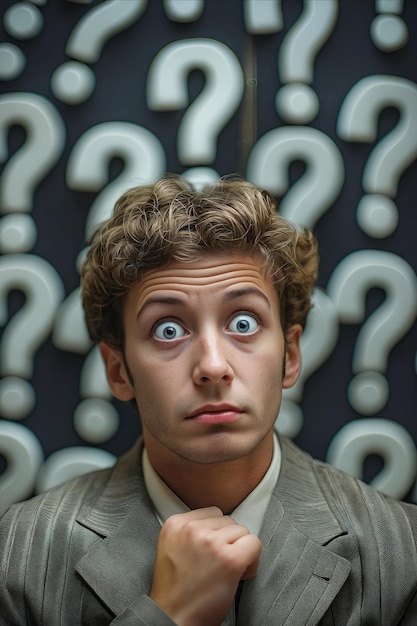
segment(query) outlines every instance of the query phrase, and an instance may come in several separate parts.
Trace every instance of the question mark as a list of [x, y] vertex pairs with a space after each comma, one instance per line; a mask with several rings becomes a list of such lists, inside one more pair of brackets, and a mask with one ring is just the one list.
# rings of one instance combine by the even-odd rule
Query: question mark
[[378, 116], [383, 108], [394, 107], [400, 112], [400, 118], [395, 128], [386, 135], [373, 150], [364, 169], [362, 183], [366, 195], [362, 197], [357, 208], [357, 220], [363, 231], [374, 238], [388, 237], [396, 228], [398, 221], [398, 210], [393, 200], [396, 196], [398, 189], [398, 181], [403, 172], [417, 158], [417, 85], [413, 82], [403, 78], [382, 75], [365, 77], [354, 86], [345, 98], [339, 113], [337, 123], [337, 135], [346, 141], [369, 142], [376, 141], [378, 126]]
[[384, 468], [370, 482], [374, 487], [386, 494], [397, 499], [403, 499], [407, 494], [414, 481], [417, 468], [417, 456], [415, 444], [409, 432], [398, 423], [391, 420], [380, 418], [354, 420], [346, 424], [335, 436], [330, 444], [326, 459], [328, 463], [358, 478], [363, 479], [364, 460], [371, 454], [378, 454], [384, 461]]
[[164, 10], [167, 17], [173, 21], [187, 23], [197, 20], [203, 12], [204, 6], [204, 0], [164, 0]]
[[103, 48], [109, 39], [133, 24], [141, 17], [147, 5], [147, 0], [109, 0], [89, 10], [78, 23], [68, 39], [65, 51], [67, 55], [79, 60], [64, 63], [55, 70], [51, 78], [51, 89], [55, 96], [64, 103], [73, 105], [83, 103], [92, 93], [95, 86], [95, 77], [93, 72], [86, 62], [93, 63], [99, 60]]
[[8, 308], [7, 297], [12, 288], [24, 292], [26, 300], [24, 305], [13, 317], [3, 332], [0, 354], [1, 360], [1, 374], [6, 377], [0, 381], [0, 412], [2, 417], [17, 420], [24, 418], [32, 410], [34, 403], [34, 392], [32, 387], [27, 381], [33, 374], [35, 353], [51, 330], [55, 314], [64, 295], [64, 288], [61, 280], [55, 269], [45, 259], [32, 255], [17, 255], [9, 254], [0, 259], [0, 323], [3, 327], [8, 319]]
[[136, 124], [125, 122], [104, 122], [88, 129], [78, 140], [74, 146], [69, 157], [67, 166], [66, 181], [69, 188], [80, 191], [99, 191], [107, 182], [109, 165], [112, 158], [119, 157], [124, 161], [124, 169], [111, 184], [97, 196], [93, 204], [90, 208], [86, 224], [86, 238], [89, 239], [99, 224], [110, 217], [113, 207], [117, 199], [134, 184], [143, 184], [153, 182], [162, 176], [166, 167], [166, 160], [165, 153], [159, 140], [153, 133], [145, 128]]
[[303, 419], [302, 412], [298, 405], [302, 399], [305, 381], [326, 361], [335, 348], [339, 333], [339, 319], [337, 309], [331, 300], [322, 289], [316, 288], [313, 293], [312, 300], [312, 308], [308, 316], [306, 325], [300, 340], [301, 361], [302, 365], [300, 375], [294, 386], [288, 389], [283, 389], [282, 404], [277, 423], [277, 429], [280, 433], [292, 438], [298, 435], [302, 427]]
[[371, 24], [370, 33], [372, 41], [379, 50], [386, 52], [392, 52], [402, 48], [407, 44], [409, 36], [408, 29], [404, 21], [399, 15], [402, 11], [403, 7], [403, 0], [376, 0], [376, 11], [381, 14], [375, 18]]
[[160, 50], [152, 62], [148, 73], [146, 93], [148, 106], [150, 110], [163, 111], [183, 109], [188, 106], [188, 95], [187, 80], [189, 72], [194, 69], [201, 69], [205, 76], [206, 84], [202, 91], [185, 112], [178, 130], [177, 147], [179, 160], [186, 165], [207, 165], [216, 159], [218, 134], [235, 113], [242, 99], [244, 88], [243, 72], [239, 61], [233, 52], [223, 43], [210, 39], [190, 39], [171, 43]]
[[256, 142], [249, 156], [247, 167], [247, 178], [277, 196], [281, 196], [289, 189], [289, 165], [296, 160], [303, 160], [308, 167], [300, 180], [295, 183], [280, 202], [280, 213], [300, 226], [313, 227], [317, 221], [329, 208], [340, 193], [344, 180], [344, 163], [338, 148], [330, 138], [319, 130], [307, 127], [279, 127], [268, 132]]
[[5, 506], [29, 497], [33, 492], [37, 475], [44, 458], [43, 450], [39, 441], [32, 431], [25, 426], [0, 419], [0, 454], [5, 457], [7, 464], [5, 471], [0, 476], [0, 507]]
[[405, 334], [415, 321], [417, 313], [417, 278], [415, 272], [405, 260], [391, 252], [371, 250], [360, 250], [345, 257], [337, 266], [330, 277], [327, 290], [338, 310], [342, 323], [351, 324], [361, 323], [366, 316], [365, 305], [367, 292], [374, 287], [381, 287], [386, 293], [385, 301], [371, 315], [362, 327], [355, 344], [352, 369], [355, 375], [348, 387], [348, 398], [352, 407], [363, 415], [373, 415], [385, 406], [389, 395], [389, 386], [383, 374], [387, 369], [389, 353], [394, 346]]
[[264, 34], [273, 33], [281, 31], [284, 25], [282, 10], [282, 4], [281, 0], [276, 0], [271, 2], [271, 0], [244, 0], [243, 8], [244, 12], [244, 20], [246, 31], [251, 34]]
[[[166, 165], [166, 157], [159, 140], [148, 130], [138, 125], [122, 122], [106, 122], [90, 128], [82, 135], [74, 146], [67, 164], [66, 182], [70, 188], [83, 191], [98, 191], [106, 185], [109, 165], [113, 157], [121, 157], [124, 162], [124, 168], [117, 178], [98, 195], [90, 208], [86, 224], [86, 237], [88, 241], [98, 225], [109, 217], [116, 201], [120, 195], [136, 182], [147, 183], [158, 179], [164, 174]], [[54, 345], [61, 350], [82, 353], [87, 352], [92, 344], [85, 325], [79, 287], [62, 303], [55, 321], [52, 338]]]
[[6, 161], [8, 154], [7, 140], [9, 128], [14, 125], [21, 125], [27, 134], [24, 145], [12, 157], [3, 168], [2, 183], [0, 190], [0, 211], [14, 213], [2, 218], [0, 232], [0, 251], [4, 253], [25, 252], [30, 250], [36, 239], [36, 227], [32, 219], [26, 214], [33, 208], [33, 194], [37, 186], [56, 163], [63, 152], [66, 136], [65, 125], [56, 108], [44, 97], [29, 93], [13, 93], [0, 96], [0, 161]]
[[[157, 137], [148, 130], [136, 124], [121, 122], [106, 122], [90, 128], [78, 139], [71, 152], [67, 165], [66, 181], [69, 188], [84, 191], [96, 191], [102, 189], [90, 208], [86, 223], [86, 239], [89, 239], [100, 223], [110, 217], [114, 205], [120, 195], [136, 184], [151, 183], [160, 178], [165, 171], [166, 163], [165, 153]], [[85, 361], [81, 375], [81, 396], [85, 399], [75, 408], [74, 423], [77, 432], [87, 441], [99, 443], [110, 438], [118, 428], [118, 416], [114, 408], [107, 400], [111, 397], [100, 356], [95, 346]], [[85, 353], [91, 348], [91, 340], [88, 335], [83, 313], [79, 287], [62, 304], [56, 317], [52, 337], [53, 344], [60, 349]], [[123, 171], [106, 187], [110, 162], [115, 157], [121, 158], [124, 163]]]
[[299, 378], [293, 387], [282, 390], [282, 402], [276, 426], [278, 432], [292, 439], [298, 435], [303, 425], [303, 413], [298, 405], [302, 400], [305, 381], [326, 361], [335, 348], [339, 332], [339, 318], [337, 310], [332, 301], [323, 290], [317, 287], [313, 292], [312, 301], [312, 308], [308, 315], [306, 326], [300, 340], [301, 362], [301, 370]]
[[311, 122], [317, 115], [319, 108], [319, 102], [316, 94], [309, 85], [314, 79], [314, 61], [316, 56], [327, 41], [334, 30], [337, 20], [339, 7], [338, 0], [304, 0], [302, 15], [291, 28], [281, 44], [278, 56], [278, 69], [281, 83], [287, 83], [277, 91], [275, 104], [278, 115], [284, 120], [290, 123], [303, 124]]

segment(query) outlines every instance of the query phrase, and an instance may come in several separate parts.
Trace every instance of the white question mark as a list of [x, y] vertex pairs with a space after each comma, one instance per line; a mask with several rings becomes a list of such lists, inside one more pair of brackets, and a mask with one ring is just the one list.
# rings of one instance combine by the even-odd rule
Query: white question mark
[[398, 221], [398, 211], [394, 201], [397, 194], [399, 178], [404, 171], [417, 157], [417, 84], [404, 78], [382, 75], [365, 77], [352, 88], [346, 97], [339, 112], [337, 123], [337, 135], [346, 141], [373, 142], [377, 138], [378, 118], [381, 111], [388, 107], [394, 107], [400, 112], [400, 118], [394, 129], [387, 134], [373, 150], [367, 162], [363, 173], [362, 184], [366, 195], [362, 197], [357, 208], [357, 220], [363, 231], [374, 238], [388, 237], [396, 228]]
[[[166, 157], [159, 140], [148, 130], [138, 125], [124, 122], [107, 122], [92, 127], [83, 134], [74, 146], [68, 159], [66, 180], [68, 187], [83, 191], [96, 191], [105, 187], [96, 198], [91, 207], [86, 221], [86, 235], [87, 241], [98, 225], [110, 216], [116, 201], [122, 193], [136, 184], [142, 184], [154, 182], [164, 174], [166, 166]], [[100, 443], [110, 438], [118, 428], [118, 415], [113, 406], [107, 401], [111, 397], [100, 356], [96, 346], [90, 353], [85, 361], [81, 375], [81, 395], [84, 399], [76, 409], [74, 415], [74, 424], [78, 433], [89, 442]], [[86, 327], [81, 303], [79, 287], [63, 303], [56, 317], [52, 339], [54, 344], [61, 349], [86, 353], [91, 347], [91, 342]], [[108, 179], [110, 162], [113, 157], [120, 157], [124, 163], [124, 169], [113, 182], [106, 186]]]
[[30, 496], [33, 492], [37, 475], [43, 461], [44, 455], [41, 445], [34, 433], [25, 426], [4, 420], [0, 420], [0, 454], [5, 457], [7, 464], [6, 468], [0, 476], [0, 507], [6, 506]]
[[375, 414], [385, 406], [389, 395], [389, 386], [383, 374], [387, 370], [389, 353], [396, 343], [401, 339], [414, 323], [417, 313], [417, 278], [415, 272], [405, 260], [391, 252], [372, 250], [360, 250], [347, 256], [340, 262], [331, 275], [327, 289], [339, 312], [341, 322], [348, 324], [360, 324], [366, 317], [365, 305], [367, 292], [374, 287], [381, 287], [386, 293], [386, 300], [369, 317], [362, 327], [355, 344], [352, 369], [355, 375], [348, 388], [348, 398], [352, 407], [363, 415]]
[[244, 0], [243, 8], [244, 14], [244, 20], [246, 31], [251, 34], [264, 34], [278, 32], [283, 29], [284, 23], [282, 9], [282, 4], [281, 0]]
[[202, 13], [204, 8], [204, 0], [164, 0], [164, 10], [167, 17], [172, 21], [188, 23], [189, 22], [196, 21]]
[[326, 361], [336, 346], [339, 333], [339, 318], [335, 305], [322, 289], [315, 288], [312, 299], [312, 308], [309, 313], [306, 325], [300, 341], [300, 345], [302, 365], [299, 378], [295, 385], [291, 388], [283, 390], [283, 400], [277, 423], [277, 430], [283, 434], [292, 438], [298, 435], [302, 427], [303, 419], [301, 409], [297, 406], [302, 399], [305, 381]]
[[403, 9], [403, 0], [376, 0], [375, 4], [378, 15], [371, 24], [370, 33], [372, 41], [379, 50], [386, 52], [392, 52], [402, 48], [407, 44], [409, 36], [407, 25], [399, 15]]
[[147, 105], [152, 110], [163, 111], [183, 109], [188, 106], [188, 97], [187, 80], [189, 72], [194, 69], [201, 69], [205, 75], [206, 83], [202, 91], [186, 111], [178, 128], [177, 145], [178, 159], [185, 165], [205, 165], [214, 162], [217, 152], [217, 139], [220, 132], [236, 111], [242, 99], [244, 87], [243, 72], [239, 61], [233, 52], [223, 43], [210, 39], [191, 39], [173, 42], [158, 52], [149, 69], [147, 80]]
[[117, 178], [98, 195], [90, 208], [86, 224], [86, 237], [89, 238], [100, 223], [110, 217], [114, 205], [119, 196], [135, 184], [144, 184], [154, 182], [165, 173], [166, 163], [165, 153], [159, 140], [153, 133], [145, 128], [136, 124], [125, 122], [105, 122], [89, 128], [78, 140], [71, 151], [67, 166], [66, 182], [69, 188], [81, 191], [99, 191], [108, 181], [110, 160], [114, 157], [120, 157], [124, 162], [124, 168]]
[[55, 70], [51, 78], [51, 89], [55, 96], [64, 103], [73, 105], [83, 103], [92, 93], [95, 86], [95, 77], [93, 71], [86, 63], [94, 63], [99, 59], [104, 46], [109, 39], [136, 22], [142, 15], [147, 5], [147, 0], [108, 0], [89, 10], [77, 24], [75, 28], [71, 33], [65, 49], [67, 55], [79, 60], [64, 63]]
[[409, 432], [398, 423], [391, 420], [380, 418], [354, 420], [348, 423], [335, 435], [329, 447], [326, 461], [332, 465], [362, 480], [365, 459], [372, 454], [378, 454], [384, 461], [384, 468], [369, 482], [376, 488], [386, 494], [398, 499], [404, 498], [410, 490], [415, 478], [417, 466], [417, 456], [415, 444]]
[[[124, 191], [136, 184], [150, 183], [161, 177], [165, 171], [166, 157], [159, 140], [148, 130], [138, 125], [125, 122], [106, 122], [92, 127], [83, 134], [74, 146], [67, 164], [67, 184], [70, 188], [82, 191], [96, 191], [101, 190], [90, 208], [86, 223], [86, 239], [89, 240], [96, 227], [103, 221], [109, 217], [116, 201]], [[85, 324], [78, 287], [62, 304], [55, 321], [52, 340], [55, 346], [63, 350], [81, 353], [87, 352], [92, 345]], [[113, 157], [121, 157], [124, 162], [123, 171], [107, 186], [110, 162]]]
[[7, 161], [8, 149], [7, 141], [9, 128], [14, 125], [22, 126], [27, 134], [24, 144], [4, 166], [0, 191], [0, 212], [10, 214], [1, 219], [0, 236], [0, 253], [28, 252], [36, 241], [36, 227], [32, 219], [27, 214], [33, 208], [33, 196], [37, 186], [45, 177], [61, 156], [65, 145], [66, 133], [63, 121], [57, 110], [46, 98], [30, 93], [12, 93], [0, 96], [0, 161]]
[[319, 102], [316, 94], [309, 85], [314, 79], [314, 61], [316, 56], [332, 34], [337, 21], [339, 6], [338, 0], [304, 0], [302, 15], [291, 28], [281, 44], [278, 56], [278, 70], [281, 83], [287, 83], [277, 92], [275, 105], [277, 112], [282, 119], [290, 123], [303, 124], [311, 122], [317, 114], [319, 109]]
[[[0, 416], [12, 419], [23, 419], [32, 410], [34, 403], [34, 392], [32, 386], [26, 381], [32, 377], [34, 366], [34, 355], [51, 330], [55, 314], [64, 295], [64, 288], [61, 280], [55, 269], [43, 258], [32, 255], [17, 255], [9, 254], [0, 259], [0, 325], [7, 325], [3, 333], [0, 351], [1, 361], [1, 374], [6, 377], [0, 381]], [[26, 300], [24, 305], [8, 323], [7, 297], [12, 288], [23, 292]]]
[[[256, 142], [250, 154], [247, 166], [247, 178], [277, 196], [287, 193], [280, 203], [280, 213], [300, 226], [313, 227], [317, 221], [335, 201], [341, 190], [344, 180], [344, 163], [338, 148], [328, 136], [316, 129], [305, 127], [279, 127], [268, 132]], [[303, 160], [308, 167], [302, 177], [289, 189], [289, 165], [296, 160]]]

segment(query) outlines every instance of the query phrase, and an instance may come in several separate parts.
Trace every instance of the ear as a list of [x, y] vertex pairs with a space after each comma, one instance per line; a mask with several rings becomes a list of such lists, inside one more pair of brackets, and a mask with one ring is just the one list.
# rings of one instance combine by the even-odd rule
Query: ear
[[302, 333], [302, 327], [299, 323], [295, 325], [291, 326], [286, 335], [285, 373], [283, 379], [283, 388], [290, 388], [295, 384], [299, 376], [301, 368], [300, 338]]
[[121, 351], [113, 348], [102, 342], [100, 342], [99, 347], [104, 363], [107, 375], [107, 379], [114, 396], [120, 400], [127, 401], [134, 398], [134, 390], [127, 373], [123, 355]]

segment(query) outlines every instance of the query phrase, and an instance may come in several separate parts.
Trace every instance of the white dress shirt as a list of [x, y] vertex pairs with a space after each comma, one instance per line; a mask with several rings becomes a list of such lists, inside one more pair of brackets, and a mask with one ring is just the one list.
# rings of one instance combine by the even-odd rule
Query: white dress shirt
[[[269, 468], [261, 481], [255, 488], [236, 508], [231, 515], [235, 521], [245, 527], [253, 534], [258, 536], [260, 531], [268, 504], [279, 475], [281, 463], [281, 452], [278, 438], [274, 432], [274, 441], [273, 456]], [[142, 463], [145, 485], [148, 493], [154, 505], [157, 516], [161, 525], [172, 515], [186, 512], [190, 510], [186, 505], [168, 486], [159, 476], [151, 466], [145, 447], [142, 457]]]

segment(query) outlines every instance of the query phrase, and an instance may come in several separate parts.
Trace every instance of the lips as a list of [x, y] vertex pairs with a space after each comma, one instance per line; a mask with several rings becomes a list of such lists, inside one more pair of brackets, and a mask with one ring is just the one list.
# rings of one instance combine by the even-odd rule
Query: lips
[[187, 418], [201, 424], [220, 424], [229, 423], [237, 420], [240, 416], [242, 412], [240, 409], [232, 405], [226, 404], [219, 405], [206, 405], [197, 409]]

